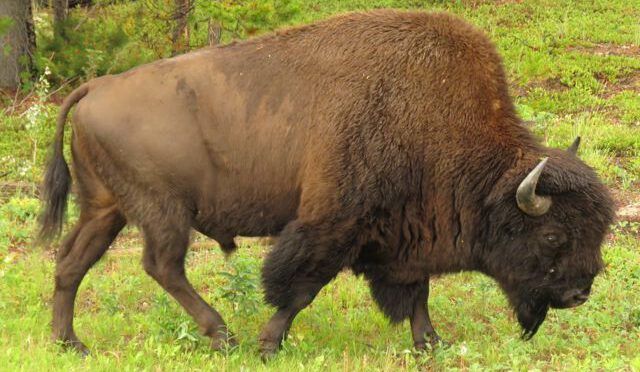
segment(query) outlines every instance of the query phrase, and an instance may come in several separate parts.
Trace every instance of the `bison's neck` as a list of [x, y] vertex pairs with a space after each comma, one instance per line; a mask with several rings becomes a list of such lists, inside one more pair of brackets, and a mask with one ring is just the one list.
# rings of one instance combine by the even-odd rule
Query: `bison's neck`
[[487, 205], [488, 199], [496, 193], [504, 197], [501, 191], [495, 189], [503, 187], [504, 178], [509, 176], [510, 171], [531, 151], [536, 152], [534, 143], [529, 141], [529, 135], [524, 133], [526, 141], [520, 146], [503, 147], [498, 144], [494, 147], [488, 144], [483, 148], [474, 147], [467, 150], [459, 150], [457, 155], [446, 162], [435, 162], [432, 170], [426, 171], [430, 175], [429, 180], [425, 180], [423, 190], [425, 211], [426, 259], [429, 273], [442, 273], [469, 270], [483, 270], [483, 254], [490, 248], [485, 240], [486, 230], [491, 223]]
[[[432, 151], [425, 151], [425, 160], [410, 160], [388, 172], [386, 179], [400, 180], [376, 195], [385, 195], [383, 206], [371, 213], [369, 234], [362, 252], [361, 263], [374, 262], [396, 265], [401, 273], [436, 274], [472, 270], [484, 271], [483, 254], [492, 248], [487, 244], [485, 231], [491, 224], [487, 202], [490, 197], [497, 195], [503, 202], [509, 195], [503, 191], [513, 187], [503, 179], [510, 179], [511, 170], [525, 157], [535, 157], [538, 150], [530, 136], [523, 129], [522, 144], [516, 144], [485, 140], [481, 147], [477, 144], [478, 138], [470, 139], [468, 143], [456, 143], [440, 144], [439, 148]], [[398, 155], [389, 158], [409, 159]], [[427, 149], [436, 148], [430, 144]], [[354, 194], [353, 201], [360, 194]], [[518, 135], [510, 137], [515, 140]]]

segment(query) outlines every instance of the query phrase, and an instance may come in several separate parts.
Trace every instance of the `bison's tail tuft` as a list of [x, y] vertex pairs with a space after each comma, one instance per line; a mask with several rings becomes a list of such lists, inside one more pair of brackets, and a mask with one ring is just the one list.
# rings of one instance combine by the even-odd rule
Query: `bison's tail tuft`
[[88, 86], [85, 84], [75, 90], [66, 98], [61, 107], [57, 120], [56, 132], [52, 151], [52, 155], [47, 166], [42, 191], [42, 199], [44, 203], [44, 209], [41, 216], [41, 228], [39, 234], [39, 241], [44, 244], [61, 233], [71, 182], [71, 175], [63, 154], [63, 147], [64, 127], [68, 113], [72, 106], [88, 93]]
[[43, 185], [43, 200], [45, 204], [44, 210], [41, 216], [41, 228], [38, 239], [42, 242], [47, 242], [56, 236], [61, 232], [64, 217], [66, 209], [67, 200], [71, 182], [71, 178], [68, 166], [60, 150], [55, 149], [52, 157], [47, 167]]

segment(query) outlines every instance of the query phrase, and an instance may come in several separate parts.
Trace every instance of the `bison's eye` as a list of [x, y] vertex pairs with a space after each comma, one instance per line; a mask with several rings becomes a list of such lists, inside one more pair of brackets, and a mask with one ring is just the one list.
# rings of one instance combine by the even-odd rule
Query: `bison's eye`
[[556, 248], [560, 247], [564, 244], [566, 239], [563, 235], [555, 233], [549, 233], [551, 232], [547, 233], [542, 236], [544, 244], [549, 247]]
[[547, 273], [544, 279], [553, 280], [557, 278], [558, 278], [560, 273], [558, 272], [557, 268], [553, 267], [547, 271]]

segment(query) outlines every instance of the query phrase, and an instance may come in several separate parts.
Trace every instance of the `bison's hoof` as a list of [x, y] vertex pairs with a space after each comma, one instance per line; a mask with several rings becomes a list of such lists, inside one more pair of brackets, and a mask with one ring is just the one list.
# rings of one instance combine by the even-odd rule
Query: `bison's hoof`
[[78, 340], [59, 340], [59, 344], [62, 346], [65, 351], [71, 351], [76, 352], [83, 358], [87, 357], [90, 353], [89, 349], [80, 341]]
[[260, 353], [261, 359], [265, 362], [269, 360], [276, 355], [277, 352], [280, 347], [280, 343], [271, 341], [264, 340], [260, 340]]
[[425, 341], [419, 342], [415, 342], [414, 345], [415, 349], [419, 351], [429, 351], [434, 350], [437, 348], [446, 348], [450, 346], [450, 343], [442, 339], [438, 335], [432, 337]]
[[235, 337], [230, 333], [226, 332], [222, 333], [216, 337], [212, 338], [211, 343], [211, 348], [216, 351], [229, 351], [237, 347], [238, 343]]
[[438, 337], [437, 340], [431, 340], [430, 343], [432, 346], [432, 348], [438, 348], [445, 349], [451, 347], [451, 343]]

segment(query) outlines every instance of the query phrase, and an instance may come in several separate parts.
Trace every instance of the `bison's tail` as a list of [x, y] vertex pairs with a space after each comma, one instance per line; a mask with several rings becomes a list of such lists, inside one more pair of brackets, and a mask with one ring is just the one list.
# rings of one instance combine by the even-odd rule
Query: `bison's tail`
[[52, 148], [52, 153], [47, 166], [42, 189], [42, 199], [44, 203], [44, 210], [41, 216], [41, 228], [39, 234], [39, 242], [47, 242], [58, 235], [61, 231], [67, 203], [67, 199], [71, 182], [71, 177], [68, 166], [63, 155], [63, 147], [64, 127], [67, 116], [72, 106], [85, 96], [89, 90], [86, 83], [72, 92], [64, 101], [61, 107], [57, 120], [57, 124], [54, 142]]

